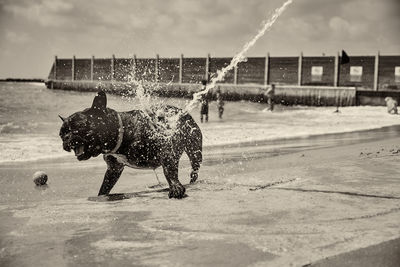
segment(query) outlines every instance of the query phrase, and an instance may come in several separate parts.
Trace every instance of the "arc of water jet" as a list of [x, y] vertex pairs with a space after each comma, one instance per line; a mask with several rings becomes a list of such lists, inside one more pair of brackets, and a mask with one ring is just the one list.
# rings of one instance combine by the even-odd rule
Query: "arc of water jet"
[[279, 8], [277, 8], [273, 14], [273, 16], [266, 21], [264, 21], [261, 29], [260, 29], [255, 37], [245, 44], [240, 52], [234, 56], [229, 65], [225, 67], [219, 72], [218, 72], [217, 76], [212, 79], [210, 84], [207, 85], [205, 90], [193, 94], [193, 98], [189, 104], [184, 108], [184, 113], [188, 113], [195, 107], [199, 100], [202, 95], [206, 94], [213, 88], [214, 88], [217, 82], [223, 80], [227, 72], [233, 69], [237, 64], [245, 60], [244, 54], [257, 42], [257, 40], [265, 34], [265, 32], [269, 30], [278, 18], [293, 1], [294, 0], [288, 0]]

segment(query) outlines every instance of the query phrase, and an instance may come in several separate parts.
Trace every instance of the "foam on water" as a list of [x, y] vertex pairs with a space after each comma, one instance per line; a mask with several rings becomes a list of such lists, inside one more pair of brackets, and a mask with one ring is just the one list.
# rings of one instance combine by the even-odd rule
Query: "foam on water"
[[58, 136], [18, 134], [4, 136], [0, 134], [0, 162], [19, 162], [36, 160], [43, 159], [52, 159], [56, 158], [65, 157], [66, 155], [60, 145], [60, 141]]
[[[226, 116], [224, 122], [212, 121], [210, 124], [201, 124], [205, 145], [213, 146], [217, 145], [269, 140], [276, 140], [336, 133], [342, 133], [373, 129], [396, 125], [400, 125], [400, 117], [387, 114], [385, 107], [373, 107], [369, 106], [357, 107], [342, 107], [340, 113], [334, 113], [335, 108], [331, 107], [297, 107], [283, 110], [278, 105], [278, 110], [273, 112], [263, 112], [264, 104], [261, 109], [258, 104], [252, 103], [228, 103], [227, 110], [235, 110], [234, 114]], [[212, 108], [216, 110], [216, 107], [209, 107]]]

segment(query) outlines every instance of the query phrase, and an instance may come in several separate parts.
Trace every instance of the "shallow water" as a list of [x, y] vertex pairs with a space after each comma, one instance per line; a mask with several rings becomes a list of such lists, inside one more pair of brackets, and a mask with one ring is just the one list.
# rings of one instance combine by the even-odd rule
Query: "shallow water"
[[[208, 123], [200, 124], [198, 106], [190, 113], [200, 125], [203, 133], [205, 147], [232, 146], [241, 147], [237, 144], [256, 142], [262, 144], [263, 149], [289, 146], [287, 142], [278, 141], [296, 138], [302, 140], [310, 136], [349, 132], [378, 128], [400, 124], [400, 117], [387, 114], [384, 107], [342, 107], [340, 113], [332, 112], [337, 108], [329, 107], [305, 107], [301, 106], [289, 107], [277, 105], [275, 112], [264, 112], [266, 105], [262, 103], [240, 102], [226, 102], [224, 115], [222, 120], [218, 119], [216, 105], [214, 101], [210, 103], [210, 119]], [[90, 107], [95, 93], [88, 93], [46, 89], [43, 84], [27, 83], [0, 83], [0, 162], [17, 162], [60, 157], [74, 158], [73, 153], [68, 153], [62, 150], [62, 142], [58, 135], [61, 122], [57, 115], [68, 116], [75, 112]], [[136, 100], [118, 96], [108, 95], [108, 106], [118, 111], [125, 111], [138, 108], [141, 104]], [[173, 98], [163, 98], [161, 101], [183, 108], [189, 100]], [[329, 144], [329, 140], [322, 138], [319, 142]], [[364, 134], [360, 135], [354, 139], [363, 138]], [[387, 130], [396, 134], [397, 130]], [[372, 133], [378, 136], [382, 133]]]

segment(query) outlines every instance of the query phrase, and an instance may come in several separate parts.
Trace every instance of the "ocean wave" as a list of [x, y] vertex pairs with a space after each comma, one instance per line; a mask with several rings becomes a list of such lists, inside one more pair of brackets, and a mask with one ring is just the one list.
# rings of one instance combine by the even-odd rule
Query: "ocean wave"
[[1, 124], [0, 125], [0, 134], [16, 134], [35, 133], [45, 132], [53, 125], [49, 125], [49, 123], [37, 122], [23, 122], [19, 121], [21, 122], [8, 122]]
[[12, 133], [21, 133], [25, 132], [25, 128], [20, 125], [17, 125], [12, 122], [10, 122], [0, 125], [0, 132], [1, 134]]
[[63, 151], [62, 146], [61, 140], [58, 138], [51, 137], [44, 135], [39, 136], [35, 135], [31, 136], [18, 134], [13, 134], [15, 135], [0, 136], [0, 163], [9, 162], [34, 161], [35, 160], [52, 158], [68, 156], [67, 152]]
[[[257, 107], [258, 111], [250, 114], [238, 111], [238, 107], [244, 103], [228, 103], [226, 115], [222, 123], [217, 119], [212, 119], [207, 123], [199, 124], [203, 134], [203, 145], [207, 147], [246, 142], [274, 140], [338, 133], [343, 133], [381, 128], [400, 124], [400, 116], [388, 115], [384, 107], [351, 107], [341, 108], [341, 113], [333, 113], [334, 108], [317, 108], [313, 107], [307, 108], [275, 111], [266, 113]], [[0, 162], [14, 162], [63, 157], [67, 156], [74, 157], [73, 153], [63, 151], [62, 142], [58, 135], [58, 128], [53, 125], [46, 125], [47, 122], [33, 123], [16, 123], [11, 122], [0, 125]], [[28, 129], [52, 127], [55, 129], [45, 131], [40, 134], [34, 134]]]

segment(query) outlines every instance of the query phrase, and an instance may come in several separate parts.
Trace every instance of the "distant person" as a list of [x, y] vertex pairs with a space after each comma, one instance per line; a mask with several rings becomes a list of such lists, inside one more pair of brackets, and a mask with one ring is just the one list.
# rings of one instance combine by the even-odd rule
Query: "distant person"
[[219, 118], [222, 119], [222, 117], [224, 110], [224, 102], [222, 98], [221, 92], [218, 90], [216, 94], [216, 99], [218, 111]]
[[398, 102], [394, 99], [391, 97], [386, 97], [385, 100], [387, 108], [387, 112], [390, 114], [398, 114], [397, 105], [398, 107]]
[[[201, 105], [200, 114], [201, 123], [203, 123], [203, 116], [205, 116], [205, 122], [208, 122], [208, 112], [209, 108], [208, 103], [208, 93], [205, 93], [201, 95], [200, 100]], [[202, 83], [201, 90], [202, 91], [204, 91], [206, 88], [207, 81], [206, 80], [202, 80], [201, 83]]]
[[274, 107], [274, 102], [275, 88], [275, 84], [271, 84], [263, 93], [263, 98], [267, 100], [267, 103], [268, 107], [264, 110], [269, 111], [273, 111]]

